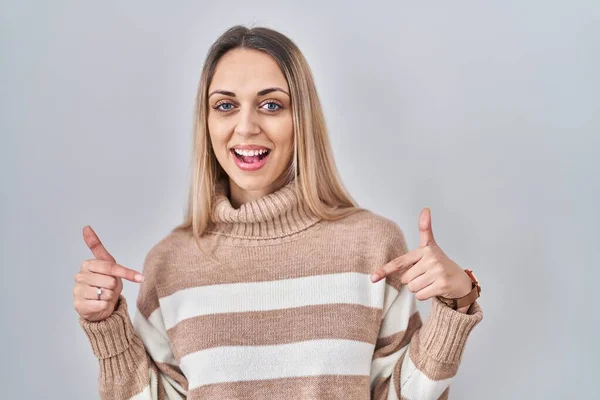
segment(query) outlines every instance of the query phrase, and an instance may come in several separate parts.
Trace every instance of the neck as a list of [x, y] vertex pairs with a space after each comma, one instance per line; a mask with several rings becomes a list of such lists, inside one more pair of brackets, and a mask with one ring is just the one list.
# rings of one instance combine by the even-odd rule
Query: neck
[[270, 185], [264, 188], [257, 189], [253, 190], [247, 190], [240, 187], [236, 182], [229, 178], [228, 180], [230, 189], [229, 198], [232, 206], [236, 209], [240, 207], [244, 204], [252, 202], [257, 200], [270, 194], [275, 192], [285, 186], [285, 182], [274, 182]]

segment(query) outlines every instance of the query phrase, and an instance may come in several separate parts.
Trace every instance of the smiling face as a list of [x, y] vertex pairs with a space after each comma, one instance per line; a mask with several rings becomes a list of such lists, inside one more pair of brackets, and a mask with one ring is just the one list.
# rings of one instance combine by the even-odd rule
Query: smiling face
[[242, 204], [270, 193], [281, 187], [282, 183], [280, 179], [290, 164], [293, 151], [293, 122], [289, 86], [280, 68], [273, 58], [267, 54], [259, 51], [247, 49], [234, 49], [225, 54], [218, 62], [208, 92], [208, 128], [211, 141], [217, 160], [229, 177], [231, 191], [232, 203]]

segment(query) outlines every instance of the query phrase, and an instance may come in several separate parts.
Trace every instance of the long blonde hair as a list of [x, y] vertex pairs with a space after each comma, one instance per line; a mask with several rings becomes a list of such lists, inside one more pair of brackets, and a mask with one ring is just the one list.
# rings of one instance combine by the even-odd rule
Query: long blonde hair
[[224, 32], [209, 49], [198, 86], [194, 119], [194, 140], [190, 190], [186, 214], [183, 223], [173, 230], [192, 231], [197, 242], [207, 229], [209, 224], [213, 198], [217, 182], [226, 177], [226, 173], [219, 164], [212, 148], [207, 124], [208, 108], [208, 90], [218, 61], [228, 51], [238, 48], [254, 49], [269, 54], [279, 65], [289, 85], [292, 107], [294, 139], [294, 152], [292, 162], [286, 174], [287, 182], [296, 179], [297, 193], [314, 214], [325, 220], [336, 220], [361, 210], [344, 187], [334, 162], [328, 136], [324, 115], [309, 65], [300, 50], [288, 37], [274, 30], [264, 27], [248, 28], [237, 24]]

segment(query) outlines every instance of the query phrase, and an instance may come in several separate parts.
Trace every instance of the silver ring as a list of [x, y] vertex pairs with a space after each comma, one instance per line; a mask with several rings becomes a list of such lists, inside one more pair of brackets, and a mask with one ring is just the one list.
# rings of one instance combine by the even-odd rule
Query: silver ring
[[101, 299], [102, 289], [99, 287], [98, 286], [96, 291], [97, 295], [97, 300], [100, 300]]

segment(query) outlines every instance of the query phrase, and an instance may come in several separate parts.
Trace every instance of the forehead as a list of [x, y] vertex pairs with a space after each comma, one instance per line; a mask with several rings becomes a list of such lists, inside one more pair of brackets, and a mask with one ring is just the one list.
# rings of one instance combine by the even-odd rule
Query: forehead
[[256, 50], [246, 49], [234, 49], [225, 54], [218, 62], [208, 91], [218, 89], [234, 91], [236, 94], [249, 93], [256, 94], [258, 90], [276, 86], [289, 91], [287, 82], [283, 74], [275, 60], [268, 54]]

